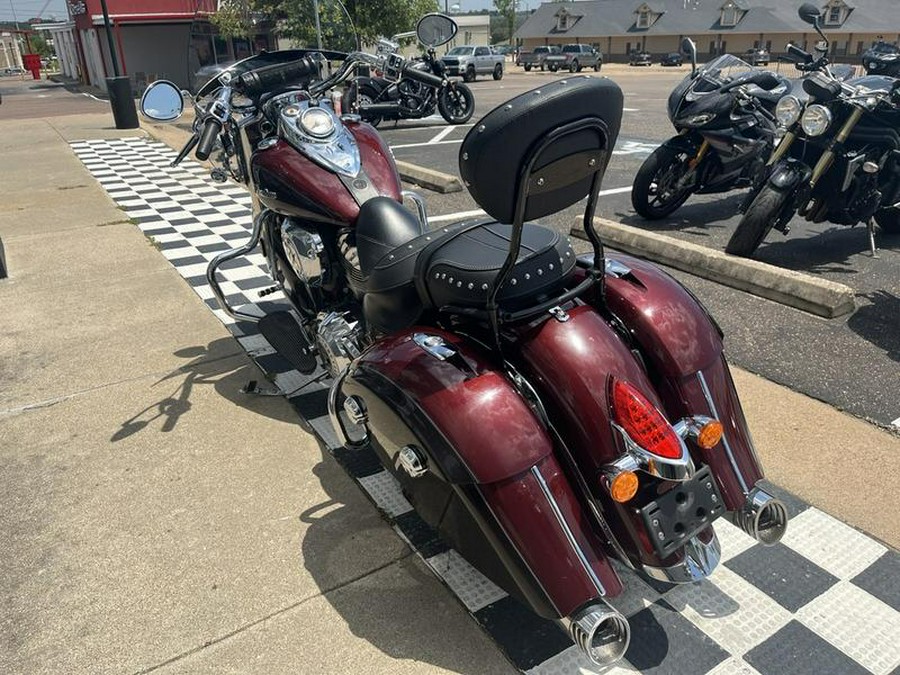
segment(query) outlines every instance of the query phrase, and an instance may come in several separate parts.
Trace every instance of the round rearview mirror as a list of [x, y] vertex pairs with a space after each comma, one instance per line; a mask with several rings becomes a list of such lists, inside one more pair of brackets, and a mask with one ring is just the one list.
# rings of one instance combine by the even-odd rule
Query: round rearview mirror
[[420, 43], [427, 47], [432, 48], [446, 43], [453, 39], [457, 32], [458, 27], [456, 23], [451, 17], [438, 13], [431, 13], [422, 17], [418, 22], [416, 28], [416, 35]]
[[148, 86], [143, 95], [140, 102], [140, 109], [143, 115], [151, 120], [163, 122], [172, 121], [181, 116], [184, 106], [181, 92], [175, 84], [167, 80], [157, 80]]
[[815, 5], [811, 3], [805, 3], [799, 7], [798, 12], [800, 19], [809, 24], [815, 26], [821, 15], [820, 9]]

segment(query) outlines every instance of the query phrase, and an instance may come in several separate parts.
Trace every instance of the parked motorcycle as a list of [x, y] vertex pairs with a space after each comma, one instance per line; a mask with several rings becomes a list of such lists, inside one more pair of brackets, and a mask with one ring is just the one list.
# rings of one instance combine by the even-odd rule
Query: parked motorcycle
[[[344, 94], [343, 107], [345, 111], [358, 113], [365, 121], [376, 127], [383, 120], [420, 119], [433, 115], [436, 109], [449, 124], [463, 124], [473, 116], [475, 105], [474, 95], [469, 86], [446, 77], [446, 66], [437, 56], [434, 48], [451, 40], [457, 31], [457, 25], [454, 20], [447, 33], [437, 36], [423, 34], [419, 41], [427, 48], [422, 58], [408, 63], [407, 68], [429, 73], [440, 79], [440, 84], [428, 84], [407, 75], [400, 78], [357, 76]], [[404, 33], [379, 41], [378, 52], [386, 57], [400, 52], [399, 40], [417, 33], [408, 34]]]
[[751, 256], [773, 228], [788, 234], [790, 221], [796, 213], [814, 223], [827, 221], [850, 226], [866, 222], [871, 252], [875, 254], [874, 232], [876, 222], [885, 232], [900, 233], [900, 92], [896, 78], [874, 75], [843, 81], [832, 71], [827, 58], [827, 39], [821, 30], [821, 17], [817, 6], [807, 3], [799, 8], [800, 17], [815, 27], [825, 43], [817, 58], [793, 45], [789, 46], [789, 53], [799, 60], [799, 67], [811, 72], [802, 84], [808, 98], [805, 104], [790, 95], [779, 102], [775, 114], [787, 130], [768, 162], [765, 180], [747, 197], [741, 220], [726, 247], [728, 254]]
[[778, 99], [791, 89], [788, 80], [769, 71], [756, 68], [732, 55], [718, 57], [698, 70], [696, 64], [696, 45], [686, 37], [681, 47], [691, 58], [693, 72], [673, 90], [668, 101], [669, 118], [678, 133], [653, 151], [639, 169], [634, 179], [631, 197], [634, 210], [643, 217], [651, 220], [663, 218], [673, 213], [693, 194], [717, 193], [750, 186], [762, 178], [766, 160], [774, 147], [776, 126], [772, 111]]
[[[441, 78], [413, 67], [398, 54], [349, 53], [331, 73], [320, 52], [270, 52], [238, 63], [203, 89], [194, 136], [175, 161], [192, 151], [205, 160], [221, 139], [220, 168], [247, 186], [253, 197], [253, 230], [244, 247], [219, 254], [206, 275], [222, 309], [239, 320], [254, 322], [284, 357], [299, 363], [315, 352], [333, 377], [328, 404], [335, 430], [349, 449], [370, 445], [420, 515], [482, 573], [540, 615], [558, 620], [589, 659], [603, 666], [623, 656], [630, 640], [628, 622], [613, 604], [624, 588], [611, 559], [651, 578], [674, 583], [696, 582], [713, 572], [721, 555], [713, 521], [726, 516], [761, 543], [773, 544], [788, 525], [786, 507], [760, 487], [761, 470], [723, 352], [722, 333], [691, 292], [651, 264], [628, 256], [606, 256], [593, 223], [601, 183], [619, 131], [624, 95], [608, 78], [571, 77], [515, 97], [480, 120], [460, 145], [459, 171], [472, 196], [489, 217], [429, 228], [424, 200], [402, 190], [390, 150], [373, 128], [352, 115], [337, 116], [327, 95], [349, 79], [360, 63], [380, 70], [396, 81], [405, 77], [436, 88]], [[216, 277], [219, 266], [262, 245], [276, 287], [284, 291], [290, 310], [260, 315], [229, 304]], [[577, 257], [565, 236], [534, 221], [586, 198], [584, 225], [593, 253]], [[172, 83], [158, 82], [149, 87], [140, 107], [153, 119], [175, 119], [183, 101]], [[445, 29], [450, 19], [434, 13], [419, 21], [420, 39]]]

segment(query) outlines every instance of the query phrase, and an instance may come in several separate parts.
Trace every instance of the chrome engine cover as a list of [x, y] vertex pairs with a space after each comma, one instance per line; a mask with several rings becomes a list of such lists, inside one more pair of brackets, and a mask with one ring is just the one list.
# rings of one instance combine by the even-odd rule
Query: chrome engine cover
[[318, 350], [323, 359], [325, 366], [333, 378], [337, 377], [350, 363], [360, 355], [363, 349], [363, 331], [359, 321], [348, 321], [347, 314], [332, 312], [320, 315], [316, 331], [316, 340]]
[[308, 285], [315, 285], [319, 283], [323, 269], [322, 255], [324, 248], [321, 238], [318, 234], [304, 228], [288, 217], [284, 222], [281, 229], [282, 242], [288, 262], [296, 275], [302, 282]]

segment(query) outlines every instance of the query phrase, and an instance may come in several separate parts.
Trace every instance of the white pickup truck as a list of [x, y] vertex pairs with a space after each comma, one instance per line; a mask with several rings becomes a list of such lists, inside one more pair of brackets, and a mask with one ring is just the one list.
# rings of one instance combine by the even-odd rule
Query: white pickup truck
[[475, 80], [477, 75], [492, 75], [494, 80], [499, 80], [503, 77], [505, 57], [488, 46], [468, 45], [453, 47], [441, 60], [445, 65], [447, 75], [456, 76], [462, 76], [465, 82], [471, 82]]

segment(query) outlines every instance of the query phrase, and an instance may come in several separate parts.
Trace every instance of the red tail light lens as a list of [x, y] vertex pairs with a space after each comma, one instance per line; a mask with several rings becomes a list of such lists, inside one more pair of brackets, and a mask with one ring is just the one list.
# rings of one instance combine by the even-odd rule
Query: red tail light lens
[[663, 416], [646, 398], [641, 392], [629, 383], [613, 379], [612, 390], [612, 403], [614, 419], [640, 447], [660, 457], [671, 459], [679, 459], [682, 454], [682, 447], [676, 432]]

